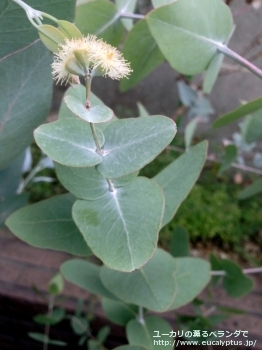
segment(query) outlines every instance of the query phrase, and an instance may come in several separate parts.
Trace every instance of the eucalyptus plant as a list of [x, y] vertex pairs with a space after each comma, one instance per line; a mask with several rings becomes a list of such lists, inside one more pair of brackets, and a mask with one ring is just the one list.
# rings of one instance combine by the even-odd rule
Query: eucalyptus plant
[[[69, 192], [16, 210], [5, 223], [17, 237], [36, 247], [64, 251], [85, 259], [72, 259], [64, 263], [60, 269], [64, 278], [101, 297], [105, 314], [116, 323], [126, 326], [128, 340], [131, 345], [144, 346], [148, 349], [154, 349], [154, 331], [158, 331], [165, 347], [172, 349], [174, 344], [170, 342], [171, 326], [160, 316], [144, 316], [147, 309], [155, 312], [172, 311], [193, 300], [210, 281], [210, 264], [205, 260], [189, 257], [176, 257], [157, 247], [159, 231], [172, 220], [179, 206], [186, 197], [197, 180], [206, 159], [207, 141], [202, 142], [189, 149], [152, 179], [139, 176], [139, 170], [156, 158], [174, 139], [177, 129], [174, 120], [161, 115], [145, 116], [119, 120], [112, 110], [92, 93], [92, 81], [98, 76], [120, 80], [123, 91], [134, 85], [165, 59], [181, 74], [193, 75], [205, 71], [204, 91], [210, 91], [217, 77], [224, 55], [230, 56], [261, 77], [261, 71], [230, 50], [227, 45], [234, 27], [230, 9], [220, 0], [203, 0], [151, 1], [155, 9], [145, 16], [125, 15], [125, 10], [134, 11], [136, 1], [118, 1], [114, 4], [108, 0], [80, 1], [76, 12], [76, 25], [64, 18], [60, 19], [43, 11], [35, 10], [21, 0], [13, 0], [24, 9], [34, 31], [32, 39], [37, 31], [42, 42], [53, 54], [52, 64], [49, 55], [44, 64], [48, 78], [42, 90], [41, 76], [36, 74], [36, 86], [31, 91], [50, 100], [50, 63], [53, 77], [57, 82], [72, 84], [65, 95], [56, 121], [42, 125], [44, 111], [29, 127], [28, 134], [34, 129], [34, 138], [40, 149], [53, 160], [58, 179]], [[44, 49], [38, 41], [32, 41], [22, 50], [16, 42], [12, 56], [13, 64], [19, 59], [24, 62], [25, 54], [31, 59], [33, 52], [40, 63]], [[238, 278], [232, 285], [242, 288], [238, 296], [245, 294], [252, 288], [252, 282], [237, 269]], [[9, 164], [19, 152], [7, 136], [3, 141], [10, 146], [3, 160], [3, 167]], [[212, 261], [213, 268], [228, 269], [225, 283], [232, 290], [229, 262]], [[119, 45], [125, 26], [130, 31], [124, 44], [123, 56], [113, 45]], [[99, 266], [86, 259], [93, 254], [102, 261]], [[8, 63], [10, 58], [6, 52], [0, 70]], [[20, 151], [29, 143], [31, 136], [27, 136]], [[7, 106], [5, 124], [12, 130], [11, 125], [7, 124], [9, 110]], [[70, 0], [71, 19], [75, 2]], [[39, 8], [51, 5], [48, 1], [46, 5], [39, 4]], [[92, 20], [95, 13], [99, 13], [96, 21]], [[135, 25], [129, 20], [140, 19]], [[37, 63], [30, 74], [37, 71]], [[53, 24], [44, 24], [44, 19]], [[38, 106], [34, 105], [33, 111], [37, 111]], [[26, 99], [30, 98], [28, 89]]]

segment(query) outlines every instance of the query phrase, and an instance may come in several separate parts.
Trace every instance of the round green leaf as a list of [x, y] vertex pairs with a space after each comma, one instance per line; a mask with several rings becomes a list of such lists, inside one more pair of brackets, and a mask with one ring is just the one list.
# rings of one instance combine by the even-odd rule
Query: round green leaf
[[176, 285], [176, 294], [173, 302], [169, 309], [170, 310], [176, 309], [192, 301], [203, 289], [207, 285], [210, 280], [210, 264], [206, 261], [201, 259], [186, 257], [184, 258], [178, 258], [174, 259], [176, 263], [176, 269], [174, 278]]
[[100, 273], [101, 267], [87, 261], [82, 260], [78, 259], [73, 259], [68, 261], [67, 261], [60, 266], [60, 270], [66, 280], [77, 285], [78, 286], [94, 294], [99, 295], [111, 299], [116, 300], [116, 297], [105, 288], [100, 279]]
[[103, 123], [108, 121], [112, 119], [114, 115], [113, 111], [111, 109], [104, 105], [98, 105], [94, 106], [89, 109], [87, 109], [83, 103], [77, 98], [73, 96], [69, 95], [67, 95], [64, 99], [67, 106], [73, 113], [82, 119], [89, 122], [94, 123]]
[[189, 193], [199, 176], [206, 159], [207, 147], [207, 142], [203, 141], [189, 150], [169, 165], [153, 179], [162, 187], [165, 198], [165, 205], [164, 216], [162, 226], [166, 225], [170, 221], [171, 221], [180, 205]]
[[9, 228], [17, 237], [31, 245], [40, 248], [58, 250], [81, 256], [86, 256], [91, 254], [90, 250], [87, 246], [76, 226], [72, 218], [71, 212], [75, 197], [69, 194], [56, 196], [38, 203], [22, 208], [14, 213], [7, 219], [6, 224]]
[[108, 43], [114, 46], [118, 46], [123, 36], [124, 32], [124, 28], [119, 15], [114, 4], [107, 0], [96, 0], [77, 6], [76, 11], [76, 16], [75, 23], [83, 35], [94, 34], [100, 38], [102, 38]]
[[216, 53], [219, 46], [226, 42], [231, 33], [233, 26], [232, 16], [229, 8], [220, 0], [179, 0], [168, 5], [160, 7], [148, 14], [146, 18], [150, 30], [160, 49], [172, 67], [183, 74], [194, 75], [204, 71], [213, 57]]
[[150, 32], [147, 24], [145, 20], [142, 20], [135, 24], [135, 25], [128, 35], [125, 41], [123, 49], [123, 55], [128, 62], [130, 62], [133, 71], [127, 79], [122, 79], [120, 85], [121, 91], [125, 91], [131, 88], [137, 84], [141, 80], [145, 77], [152, 71], [161, 63], [164, 61], [164, 57], [162, 53], [156, 43]]
[[101, 174], [108, 178], [115, 178], [123, 176], [138, 170], [154, 159], [172, 140], [176, 133], [176, 124], [169, 118], [159, 115], [154, 116], [143, 117], [132, 119], [118, 120], [107, 127], [104, 133], [105, 137], [105, 143], [103, 147], [103, 161], [97, 168]]
[[136, 317], [138, 310], [137, 306], [119, 301], [115, 301], [111, 299], [103, 298], [102, 301], [102, 305], [103, 311], [106, 317], [111, 321], [119, 325], [121, 325], [126, 326], [127, 322]]
[[[86, 90], [84, 86], [80, 84], [74, 87], [71, 87], [66, 91], [65, 96], [73, 96], [79, 100], [84, 104], [86, 99]], [[71, 118], [74, 119], [78, 119], [78, 118], [67, 106], [64, 100], [65, 99], [63, 99], [59, 112], [58, 119], [67, 119]], [[104, 106], [104, 103], [97, 96], [92, 93], [91, 94], [90, 98], [91, 102], [91, 106], [97, 106], [95, 105]], [[103, 123], [98, 126], [101, 131], [105, 130], [108, 125], [118, 119], [114, 116], [109, 122]]]
[[136, 345], [145, 346], [149, 350], [165, 350], [172, 350], [174, 346], [174, 338], [169, 336], [172, 334], [172, 329], [170, 325], [167, 321], [160, 317], [156, 316], [149, 316], [145, 318], [144, 323], [140, 322], [137, 320], [132, 320], [127, 324], [126, 332], [128, 340], [131, 345]]
[[[92, 135], [91, 129], [89, 123], [78, 119], [62, 119], [48, 124], [42, 125], [34, 131], [35, 140], [39, 147], [53, 160], [64, 165], [75, 167], [91, 167], [101, 162], [102, 158], [96, 151], [96, 145]], [[100, 144], [101, 146], [103, 144], [104, 140], [102, 132], [96, 128]]]
[[175, 297], [176, 289], [174, 275], [176, 268], [176, 263], [172, 256], [163, 250], [157, 249], [152, 258], [141, 268], [130, 273], [121, 272], [102, 267], [101, 272], [101, 279], [106, 288], [114, 294], [120, 299], [126, 302], [141, 306], [157, 312], [162, 312], [168, 309]]
[[51, 51], [57, 53], [59, 50], [59, 44], [64, 44], [65, 42], [65, 37], [60, 31], [60, 30], [50, 25], [39, 25], [38, 28], [40, 38], [46, 47]]
[[163, 209], [163, 196], [160, 187], [153, 181], [142, 177], [138, 177], [128, 185], [123, 187], [117, 188], [112, 192], [108, 191], [105, 196], [94, 201], [77, 200], [73, 208], [73, 217], [76, 223], [94, 254], [102, 260], [105, 265], [113, 269], [124, 271], [131, 271], [143, 265], [152, 255], [156, 247], [159, 229], [161, 224]]
[[60, 31], [66, 38], [73, 39], [78, 39], [82, 38], [82, 34], [81, 33], [78, 29], [73, 23], [63, 20], [58, 20], [57, 23]]

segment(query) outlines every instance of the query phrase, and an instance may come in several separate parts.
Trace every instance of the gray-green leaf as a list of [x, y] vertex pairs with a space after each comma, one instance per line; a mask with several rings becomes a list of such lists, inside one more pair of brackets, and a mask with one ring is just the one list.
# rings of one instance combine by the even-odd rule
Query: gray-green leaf
[[165, 208], [162, 226], [166, 225], [172, 219], [181, 203], [189, 193], [199, 176], [206, 159], [207, 146], [207, 142], [203, 141], [189, 150], [173, 162], [157, 175], [156, 175], [154, 179], [163, 189], [165, 198]]
[[159, 115], [154, 116], [143, 117], [132, 119], [118, 120], [108, 126], [104, 132], [105, 138], [105, 143], [103, 147], [103, 161], [97, 168], [101, 174], [108, 178], [115, 178], [123, 176], [138, 170], [154, 159], [173, 139], [176, 133], [176, 124], [169, 118]]
[[76, 25], [84, 35], [93, 34], [104, 39], [108, 43], [114, 46], [118, 46], [121, 40], [124, 33], [124, 28], [121, 22], [120, 17], [114, 4], [107, 0], [96, 0], [79, 5], [76, 9], [76, 17], [75, 21]]
[[86, 256], [91, 254], [90, 250], [83, 239], [72, 218], [71, 212], [75, 197], [69, 194], [57, 196], [38, 203], [25, 207], [17, 211], [10, 216], [7, 221], [6, 224], [15, 235], [22, 240], [33, 246], [45, 249], [51, 249], [58, 250], [81, 256]]
[[73, 217], [88, 244], [96, 256], [100, 258], [107, 267], [122, 271], [131, 271], [143, 265], [152, 255], [156, 247], [163, 211], [163, 195], [159, 186], [151, 180], [142, 177], [138, 177], [128, 185], [123, 187], [117, 188], [112, 192], [109, 191], [103, 198], [92, 201], [77, 200], [73, 207]]
[[128, 340], [130, 344], [144, 346], [149, 350], [172, 350], [174, 338], [169, 336], [172, 334], [172, 329], [170, 325], [167, 321], [160, 317], [151, 315], [145, 318], [144, 323], [140, 322], [137, 320], [131, 320], [128, 324], [126, 330]]
[[179, 0], [168, 5], [160, 7], [148, 14], [146, 18], [150, 30], [160, 49], [172, 67], [183, 74], [195, 75], [205, 70], [217, 51], [218, 46], [226, 42], [231, 33], [233, 26], [232, 16], [228, 7], [220, 0]]
[[44, 122], [49, 110], [51, 101], [52, 83], [50, 68], [51, 58], [49, 52], [40, 44], [40, 40], [5, 58], [0, 61], [0, 74], [1, 78], [0, 87], [0, 94], [1, 98], [0, 105], [1, 114], [0, 117], [0, 149], [5, 151], [0, 154], [0, 169], [5, 167], [14, 159], [32, 142], [33, 136], [33, 131], [40, 123]]
[[[79, 119], [62, 119], [51, 123], [42, 125], [34, 131], [35, 140], [39, 147], [52, 159], [57, 162], [67, 166], [78, 167], [91, 167], [101, 162], [102, 158], [96, 151], [96, 146], [89, 123]], [[96, 129], [100, 145], [103, 145], [104, 139], [102, 132], [98, 129]]]
[[210, 266], [208, 262], [204, 260], [195, 258], [186, 257], [184, 258], [178, 258], [174, 259], [176, 263], [176, 270], [174, 278], [176, 285], [176, 294], [173, 302], [169, 309], [170, 310], [176, 309], [192, 301], [204, 288], [208, 283], [210, 279]]
[[131, 319], [135, 318], [138, 312], [138, 307], [134, 305], [125, 303], [126, 302], [111, 300], [113, 299], [103, 298], [102, 301], [102, 305], [103, 311], [106, 317], [111, 321], [117, 324], [125, 326]]
[[125, 41], [123, 49], [123, 55], [127, 61], [131, 63], [131, 67], [133, 70], [128, 79], [121, 80], [120, 87], [121, 91], [125, 91], [136, 85], [137, 83], [145, 77], [154, 69], [161, 63], [164, 61], [164, 57], [162, 53], [157, 45], [150, 32], [147, 24], [145, 20], [142, 20], [135, 24], [135, 25], [128, 35]]
[[113, 118], [114, 114], [112, 110], [104, 105], [97, 105], [92, 107], [88, 109], [85, 106], [79, 99], [71, 95], [67, 95], [64, 99], [67, 106], [73, 113], [82, 119], [91, 123], [102, 123], [107, 122]]
[[153, 256], [144, 266], [139, 269], [127, 274], [127, 273], [111, 270], [105, 267], [101, 268], [101, 278], [103, 283], [106, 287], [109, 290], [120, 299], [126, 302], [141, 306], [157, 312], [162, 312], [170, 307], [175, 297], [176, 289], [174, 275], [176, 268], [176, 264], [172, 256], [163, 250], [157, 249]]
[[100, 273], [101, 267], [87, 261], [82, 260], [78, 259], [73, 259], [68, 261], [67, 261], [60, 266], [60, 270], [66, 280], [77, 285], [78, 286], [90, 292], [91, 293], [111, 299], [116, 300], [117, 298], [105, 288], [100, 279]]

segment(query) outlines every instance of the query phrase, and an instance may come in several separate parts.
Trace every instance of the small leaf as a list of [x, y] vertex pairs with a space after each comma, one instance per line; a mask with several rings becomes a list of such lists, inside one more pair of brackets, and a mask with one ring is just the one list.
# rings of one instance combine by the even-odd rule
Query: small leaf
[[50, 25], [43, 24], [45, 25], [42, 25], [38, 26], [38, 30], [40, 38], [45, 46], [51, 51], [55, 53], [59, 52], [59, 44], [65, 44], [65, 37], [61, 32], [60, 30]]
[[97, 334], [97, 339], [99, 342], [103, 344], [110, 333], [110, 327], [108, 326], [103, 326], [105, 327], [101, 328]]
[[182, 80], [179, 80], [177, 84], [179, 96], [180, 99], [183, 104], [184, 105], [188, 107], [192, 107], [195, 101], [197, 100], [198, 96], [197, 92]]
[[199, 119], [197, 118], [195, 118], [189, 122], [186, 127], [185, 132], [185, 143], [186, 149], [189, 149], [191, 145], [193, 138], [195, 132], [198, 124], [199, 123]]
[[103, 105], [100, 105], [94, 106], [89, 109], [87, 109], [83, 103], [80, 100], [73, 96], [69, 95], [67, 95], [64, 99], [67, 106], [74, 114], [82, 119], [91, 123], [102, 123], [107, 122], [112, 119], [114, 115], [113, 111], [109, 108]]
[[44, 342], [48, 341], [48, 337], [45, 334], [33, 332], [29, 332], [28, 335], [31, 338], [35, 340], [43, 343]]
[[33, 318], [35, 322], [44, 325], [53, 325], [57, 324], [62, 321], [65, 317], [66, 313], [65, 309], [61, 308], [56, 308], [58, 309], [54, 309], [51, 315], [46, 314], [44, 315], [40, 315], [42, 314], [37, 315]]
[[181, 203], [186, 197], [197, 180], [204, 165], [206, 157], [207, 147], [206, 140], [193, 147], [188, 151], [170, 164], [153, 179], [163, 188], [165, 199], [165, 207], [162, 227], [171, 221]]
[[44, 343], [44, 342], [51, 345], [64, 346], [68, 345], [65, 342], [56, 340], [52, 340], [44, 334], [34, 332], [30, 332], [29, 331], [28, 336], [37, 341]]
[[139, 113], [139, 117], [145, 117], [149, 116], [149, 114], [145, 107], [139, 102], [137, 104]]
[[226, 259], [221, 259], [220, 262], [221, 265], [226, 274], [223, 279], [223, 285], [229, 296], [233, 298], [238, 298], [243, 296], [247, 294], [251, 291], [253, 287], [253, 283], [251, 279], [243, 274], [242, 270], [241, 269], [238, 265], [233, 262]]
[[257, 179], [259, 180], [254, 181], [251, 185], [247, 186], [244, 190], [239, 193], [238, 198], [238, 199], [243, 200], [258, 194], [262, 192], [262, 178]]
[[125, 303], [126, 302], [111, 300], [113, 299], [103, 298], [102, 301], [102, 305], [103, 311], [106, 317], [111, 321], [119, 325], [126, 326], [127, 322], [136, 317], [136, 316], [138, 312], [138, 307], [134, 305]]
[[250, 122], [249, 122], [245, 131], [245, 141], [250, 144], [250, 143], [258, 141], [261, 139], [262, 139], [262, 108], [254, 113], [250, 119]]
[[174, 299], [176, 291], [175, 281], [173, 277], [176, 269], [176, 264], [172, 256], [163, 250], [157, 249], [152, 258], [142, 267], [130, 273], [126, 273], [113, 270], [106, 268], [105, 266], [101, 268], [101, 279], [106, 288], [123, 301], [144, 307], [157, 312], [161, 312], [167, 310], [172, 303]]
[[153, 181], [142, 177], [138, 177], [128, 185], [116, 189], [112, 192], [108, 191], [106, 195], [99, 199], [91, 201], [77, 200], [73, 208], [73, 217], [83, 236], [95, 255], [101, 259], [105, 265], [113, 269], [124, 271], [132, 271], [145, 264], [152, 255], [156, 247], [157, 240], [163, 212], [163, 196], [160, 187]]
[[170, 248], [170, 253], [175, 257], [181, 257], [188, 256], [189, 254], [189, 240], [188, 233], [181, 227], [180, 226], [176, 226], [172, 233], [171, 237]]
[[63, 195], [59, 195], [35, 204], [27, 206], [15, 212], [7, 219], [6, 224], [15, 235], [22, 240], [33, 246], [45, 249], [51, 249], [58, 250], [81, 256], [87, 256], [91, 254], [90, 250], [83, 239], [72, 218], [72, 206], [76, 198], [70, 194], [65, 194]]
[[203, 87], [203, 92], [206, 94], [210, 94], [214, 85], [216, 81], [221, 68], [224, 57], [225, 56], [221, 53], [217, 53], [212, 60], [209, 65], [206, 71], [204, 76]]
[[63, 20], [58, 20], [57, 23], [60, 31], [66, 38], [71, 39], [80, 39], [82, 38], [82, 34], [81, 33], [78, 29], [73, 23]]
[[70, 320], [70, 323], [73, 330], [75, 334], [79, 335], [83, 335], [83, 334], [87, 333], [87, 331], [89, 327], [89, 325], [86, 317], [80, 317], [72, 316]]
[[258, 98], [247, 103], [228, 113], [218, 118], [213, 124], [213, 128], [216, 128], [223, 127], [245, 116], [262, 108], [262, 98]]
[[[88, 167], [96, 165], [102, 161], [102, 157], [96, 153], [96, 145], [92, 135], [91, 129], [89, 124], [82, 120], [65, 119], [59, 120], [52, 123], [42, 125], [34, 131], [35, 140], [39, 147], [53, 160], [64, 165], [75, 167]], [[98, 129], [96, 129], [101, 146], [104, 141], [103, 133]]]
[[81, 336], [78, 342], [78, 344], [79, 346], [83, 346], [84, 344], [87, 340], [87, 336], [85, 335], [82, 336], [82, 338]]
[[140, 81], [144, 78], [160, 64], [164, 61], [164, 57], [152, 36], [150, 32], [147, 24], [145, 20], [140, 20], [142, 21], [137, 22], [128, 35], [125, 41], [123, 49], [123, 55], [128, 62], [130, 62], [133, 72], [129, 75], [128, 79], [122, 79], [120, 85], [121, 91], [126, 91], [136, 85]]
[[126, 330], [128, 340], [131, 345], [140, 345], [145, 347], [149, 350], [173, 350], [173, 343], [174, 339], [169, 337], [172, 333], [172, 329], [170, 325], [167, 321], [160, 317], [156, 316], [149, 316], [145, 318], [144, 323], [142, 323], [137, 320], [131, 320], [128, 324]]
[[72, 283], [73, 283], [82, 288], [89, 291], [91, 293], [95, 294], [111, 299], [115, 300], [117, 298], [105, 288], [101, 281], [100, 277], [100, 273], [101, 267], [89, 262], [78, 259], [74, 259], [67, 261], [60, 266], [60, 270], [63, 275], [65, 279]]
[[48, 292], [53, 295], [58, 295], [62, 293], [64, 289], [64, 281], [62, 275], [59, 273], [58, 273], [49, 281], [48, 286]]
[[232, 145], [228, 145], [225, 149], [225, 153], [223, 157], [222, 162], [219, 169], [218, 173], [218, 177], [219, 176], [226, 170], [231, 167], [231, 165], [235, 160], [237, 156], [237, 150], [236, 146]]
[[[66, 91], [65, 96], [73, 96], [82, 102], [82, 104], [85, 104], [86, 98], [86, 90], [84, 86], [80, 84], [73, 87], [71, 87]], [[58, 119], [78, 119], [78, 117], [74, 114], [71, 111], [67, 106], [63, 99], [59, 112]], [[95, 105], [104, 106], [104, 103], [95, 95], [91, 92], [90, 100], [91, 102], [91, 106], [97, 106]], [[109, 122], [100, 124], [98, 128], [102, 131], [111, 123], [118, 119], [114, 116]]]
[[104, 133], [106, 142], [103, 147], [103, 161], [97, 168], [98, 171], [107, 178], [115, 178], [123, 176], [138, 170], [154, 159], [173, 139], [176, 133], [176, 124], [169, 118], [160, 115], [131, 119], [133, 118], [118, 120], [108, 126]]

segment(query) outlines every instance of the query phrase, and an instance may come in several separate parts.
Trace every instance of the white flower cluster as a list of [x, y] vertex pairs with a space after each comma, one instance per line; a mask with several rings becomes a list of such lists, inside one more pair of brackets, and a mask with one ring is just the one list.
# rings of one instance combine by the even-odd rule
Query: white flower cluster
[[120, 78], [127, 77], [132, 71], [129, 63], [125, 61], [120, 51], [93, 35], [89, 35], [80, 39], [66, 39], [65, 45], [60, 45], [60, 50], [55, 55], [54, 61], [52, 65], [54, 79], [61, 83], [70, 81], [74, 83], [79, 82], [79, 76], [86, 76], [88, 75], [93, 76], [98, 75], [109, 76], [110, 78], [119, 80]]

